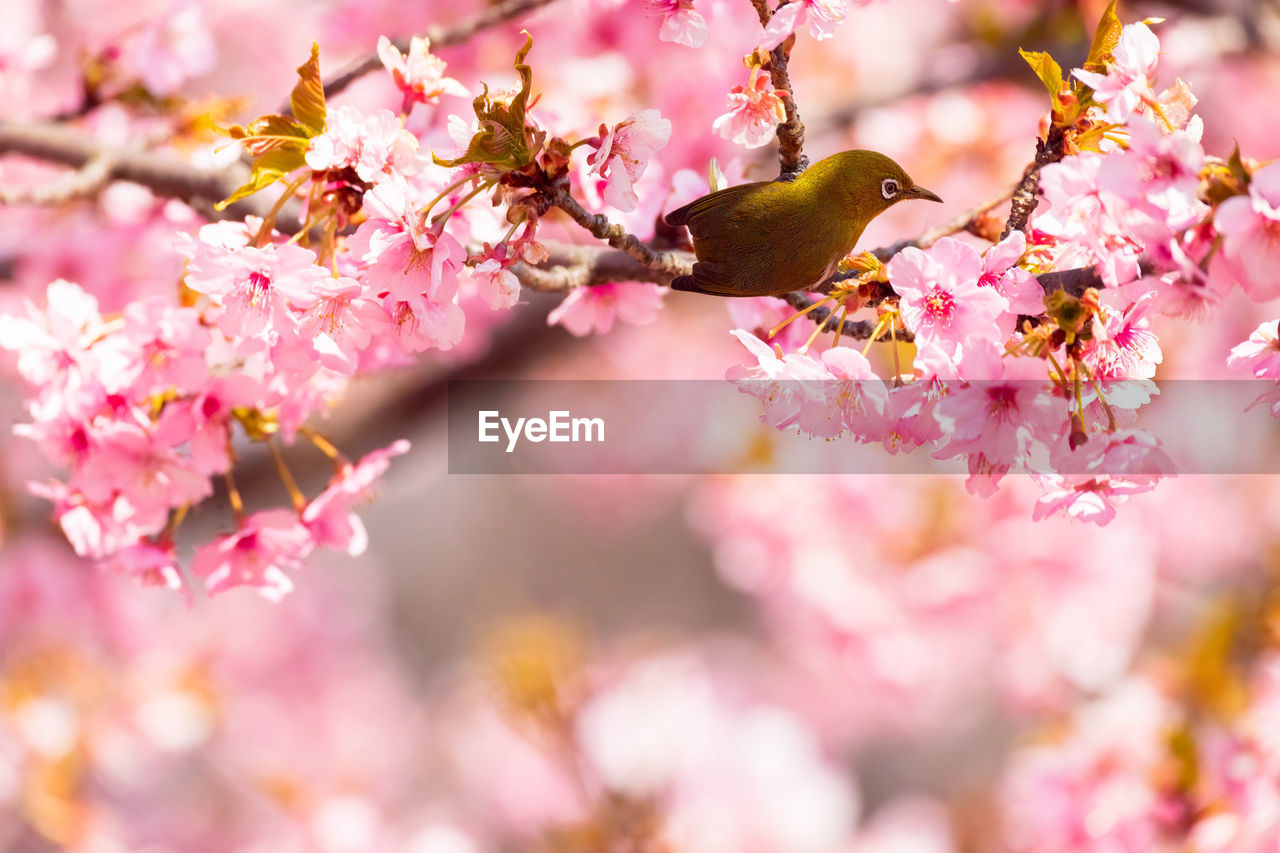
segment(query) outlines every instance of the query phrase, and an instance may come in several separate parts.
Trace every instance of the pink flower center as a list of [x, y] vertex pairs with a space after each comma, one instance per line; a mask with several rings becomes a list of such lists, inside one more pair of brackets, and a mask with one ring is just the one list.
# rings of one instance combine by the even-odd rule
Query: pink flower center
[[247, 307], [264, 308], [271, 285], [271, 280], [261, 272], [256, 271], [250, 274], [243, 288]]
[[926, 318], [932, 323], [944, 326], [950, 325], [955, 309], [955, 300], [953, 294], [936, 286], [925, 298], [924, 303]]

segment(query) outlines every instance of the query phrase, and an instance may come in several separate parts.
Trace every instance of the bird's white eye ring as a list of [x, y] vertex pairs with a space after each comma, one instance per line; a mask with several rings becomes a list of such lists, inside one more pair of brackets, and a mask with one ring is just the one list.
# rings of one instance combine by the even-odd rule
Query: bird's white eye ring
[[886, 179], [882, 181], [881, 188], [883, 198], [889, 200], [898, 195], [900, 189], [899, 184], [895, 179]]

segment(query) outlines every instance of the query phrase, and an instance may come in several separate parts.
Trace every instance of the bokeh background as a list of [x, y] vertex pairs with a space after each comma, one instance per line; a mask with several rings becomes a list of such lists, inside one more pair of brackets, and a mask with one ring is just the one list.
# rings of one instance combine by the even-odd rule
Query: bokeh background
[[[546, 321], [559, 298], [529, 293], [510, 314], [472, 316], [461, 347], [358, 382], [322, 428], [352, 458], [403, 436], [412, 442], [363, 512], [371, 543], [364, 557], [315, 560], [279, 604], [244, 590], [194, 603], [96, 570], [76, 558], [24, 483], [52, 474], [21, 439], [0, 431], [0, 850], [321, 852], [630, 851], [785, 853], [1037, 850], [1280, 850], [1280, 666], [1277, 662], [1280, 486], [1272, 476], [1179, 478], [1129, 502], [1110, 526], [1030, 520], [1035, 488], [1015, 477], [991, 500], [973, 498], [956, 478], [799, 477], [768, 473], [770, 430], [744, 422], [741, 439], [758, 475], [497, 477], [447, 474], [446, 385], [453, 378], [717, 378], [745, 358], [728, 330], [778, 310], [674, 293], [653, 316], [581, 337]], [[1009, 189], [1029, 162], [1048, 101], [1016, 49], [1050, 50], [1065, 69], [1081, 64], [1103, 3], [891, 0], [852, 7], [831, 40], [799, 36], [790, 69], [811, 157], [859, 146], [886, 152], [947, 201], [945, 207], [903, 205], [871, 224], [864, 249], [907, 237]], [[180, 143], [195, 163], [225, 157], [199, 117], [236, 121], [276, 108], [314, 39], [329, 70], [370, 52], [379, 35], [405, 36], [476, 13], [476, 2], [4, 0], [0, 26], [0, 119], [54, 121], [83, 109], [83, 80], [103, 69], [142, 88], [76, 117], [85, 134], [120, 143], [183, 116], [193, 126]], [[772, 149], [737, 149], [710, 131], [760, 29], [748, 0], [696, 1], [712, 36], [698, 51], [658, 40], [659, 19], [646, 1], [561, 0], [439, 53], [465, 85], [509, 86], [520, 27], [531, 32], [538, 119], [566, 137], [653, 107], [673, 121], [673, 139], [644, 176], [639, 211], [619, 218], [645, 238], [683, 168], [703, 175], [712, 156], [731, 174], [766, 179], [777, 168]], [[0, 207], [0, 311], [15, 312], [58, 276], [79, 282], [110, 310], [147, 291], [175, 287], [182, 270], [172, 235], [199, 226], [193, 210], [119, 183], [75, 205]], [[1271, 158], [1280, 128], [1280, 9], [1270, 1], [1124, 3], [1124, 21], [1161, 16], [1161, 84], [1184, 78], [1198, 97], [1209, 154]], [[1234, 298], [1201, 323], [1162, 319], [1163, 378], [1225, 377], [1225, 354], [1268, 314]], [[270, 459], [247, 450], [239, 480], [250, 502], [282, 496]], [[389, 76], [366, 76], [336, 101], [366, 109], [399, 107]], [[0, 156], [0, 184], [36, 184], [59, 171], [21, 156]], [[218, 495], [184, 525], [192, 542], [227, 527], [230, 507]], [[414, 113], [411, 128], [430, 145], [466, 101]], [[288, 456], [305, 492], [320, 490], [328, 473], [305, 447]], [[23, 387], [7, 363], [0, 401], [6, 425], [23, 421]], [[564, 239], [590, 239], [549, 217]]]

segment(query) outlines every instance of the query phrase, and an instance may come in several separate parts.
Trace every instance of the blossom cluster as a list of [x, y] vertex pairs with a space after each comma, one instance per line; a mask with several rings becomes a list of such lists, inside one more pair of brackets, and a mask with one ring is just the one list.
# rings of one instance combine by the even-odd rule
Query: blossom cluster
[[[901, 364], [896, 342], [889, 383], [863, 354], [846, 347], [813, 348], [815, 334], [790, 353], [765, 341], [779, 330], [736, 330], [755, 362], [729, 372], [743, 390], [764, 400], [762, 421], [827, 439], [842, 434], [898, 452], [927, 448], [935, 458], [964, 460], [974, 493], [991, 495], [1011, 470], [1032, 474], [1044, 491], [1034, 511], [1037, 518], [1057, 513], [1105, 524], [1115, 517], [1115, 507], [1176, 471], [1158, 436], [1141, 428], [1140, 410], [1160, 392], [1154, 378], [1164, 356], [1156, 324], [1162, 316], [1201, 320], [1236, 287], [1258, 302], [1277, 296], [1273, 281], [1280, 258], [1269, 236], [1279, 220], [1272, 185], [1280, 186], [1280, 166], [1251, 168], [1235, 154], [1229, 162], [1207, 156], [1200, 142], [1203, 129], [1190, 88], [1180, 80], [1161, 92], [1154, 88], [1160, 41], [1145, 22], [1122, 27], [1116, 20], [1114, 49], [1073, 72], [1075, 82], [1047, 76], [1056, 104], [1051, 132], [1062, 155], [1039, 170], [1040, 202], [1028, 224], [981, 251], [955, 237], [943, 237], [926, 249], [910, 247], [852, 280], [887, 286], [886, 294], [871, 301], [839, 283], [824, 303], [879, 306], [874, 336], [886, 341], [900, 328], [911, 336], [910, 364]], [[1234, 350], [1227, 365], [1275, 380], [1276, 323], [1272, 320]], [[1051, 283], [1055, 270], [1089, 271], [1093, 286], [1071, 291]]]

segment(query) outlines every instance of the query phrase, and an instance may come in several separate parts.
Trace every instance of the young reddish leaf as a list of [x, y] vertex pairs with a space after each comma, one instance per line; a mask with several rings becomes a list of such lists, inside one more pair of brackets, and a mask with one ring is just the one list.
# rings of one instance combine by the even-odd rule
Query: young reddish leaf
[[1118, 42], [1121, 34], [1122, 25], [1116, 10], [1118, 0], [1111, 0], [1099, 21], [1087, 59], [1083, 67], [1086, 70], [1104, 72], [1106, 64]]
[[1060, 65], [1046, 52], [1029, 52], [1019, 48], [1019, 53], [1029, 65], [1046, 88], [1056, 104], [1063, 85], [1063, 77]]
[[302, 126], [308, 131], [306, 135], [310, 137], [323, 133], [326, 125], [326, 107], [323, 84], [320, 74], [317, 43], [313, 42], [311, 53], [309, 60], [297, 68], [299, 79], [292, 91], [290, 101], [292, 112]]

